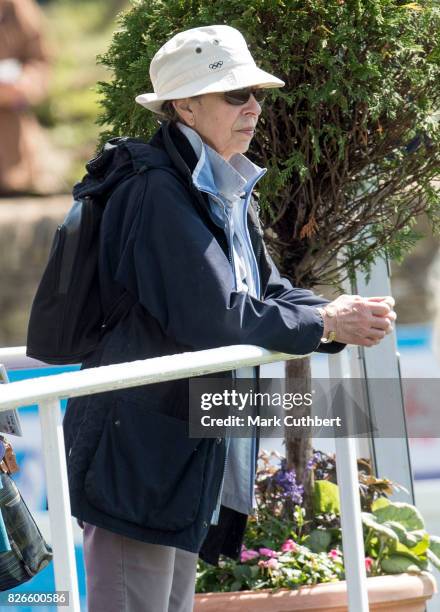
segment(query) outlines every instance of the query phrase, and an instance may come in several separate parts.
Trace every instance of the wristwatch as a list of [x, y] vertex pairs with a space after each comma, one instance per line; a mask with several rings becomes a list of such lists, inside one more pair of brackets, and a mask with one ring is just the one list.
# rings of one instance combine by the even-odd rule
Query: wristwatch
[[[331, 305], [328, 305], [324, 308], [317, 308], [320, 313], [323, 320], [322, 312], [320, 311], [324, 311], [327, 316], [327, 317], [331, 318], [336, 316], [336, 307]], [[321, 339], [321, 343], [330, 343], [336, 340], [336, 330], [332, 330], [330, 331], [329, 331], [326, 337], [322, 337]]]

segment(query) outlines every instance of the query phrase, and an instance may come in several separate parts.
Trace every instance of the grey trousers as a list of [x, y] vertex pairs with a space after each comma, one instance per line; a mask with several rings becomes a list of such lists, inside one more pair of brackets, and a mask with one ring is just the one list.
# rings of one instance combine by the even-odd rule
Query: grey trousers
[[84, 523], [83, 539], [86, 576], [88, 612], [193, 612], [194, 590], [198, 554], [171, 547], [147, 543], [125, 537], [89, 524]]

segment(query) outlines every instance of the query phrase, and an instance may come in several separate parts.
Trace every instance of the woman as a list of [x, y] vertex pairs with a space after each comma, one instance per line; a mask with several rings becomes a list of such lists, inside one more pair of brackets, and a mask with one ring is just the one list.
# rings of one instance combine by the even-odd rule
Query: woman
[[[395, 316], [389, 299], [366, 300], [357, 296], [342, 296], [331, 303], [309, 291], [295, 288], [279, 274], [264, 247], [251, 190], [265, 172], [245, 156], [261, 112], [265, 89], [284, 85], [281, 80], [257, 68], [241, 33], [230, 27], [223, 25], [190, 29], [175, 36], [155, 54], [149, 70], [155, 93], [138, 95], [137, 102], [163, 119], [162, 125], [148, 144], [132, 139], [116, 139], [107, 144], [102, 154], [88, 164], [89, 175], [73, 190], [76, 198], [92, 195], [107, 201], [102, 224], [100, 251], [100, 283], [105, 311], [128, 290], [136, 303], [107, 335], [83, 368], [241, 343], [289, 353], [338, 352], [347, 342], [368, 346], [376, 345], [390, 330]], [[188, 438], [188, 379], [70, 400], [64, 421], [72, 512], [83, 523], [89, 611], [186, 612], [192, 610], [197, 556], [215, 565], [220, 553], [238, 558], [247, 516], [253, 509], [253, 491], [258, 445], [256, 439], [228, 441], [222, 438], [196, 440]], [[256, 376], [255, 370], [237, 371], [237, 375]]]

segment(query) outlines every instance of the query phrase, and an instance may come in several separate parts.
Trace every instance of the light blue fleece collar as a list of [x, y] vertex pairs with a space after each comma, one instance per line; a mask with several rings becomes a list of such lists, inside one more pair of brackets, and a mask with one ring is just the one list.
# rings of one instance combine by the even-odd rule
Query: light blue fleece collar
[[180, 122], [176, 124], [190, 142], [198, 158], [198, 162], [192, 174], [193, 182], [198, 188], [213, 194], [221, 196], [230, 202], [238, 196], [243, 196], [248, 194], [258, 180], [265, 174], [267, 170], [256, 165], [241, 153], [233, 155], [228, 162], [212, 148], [204, 142], [196, 131]]

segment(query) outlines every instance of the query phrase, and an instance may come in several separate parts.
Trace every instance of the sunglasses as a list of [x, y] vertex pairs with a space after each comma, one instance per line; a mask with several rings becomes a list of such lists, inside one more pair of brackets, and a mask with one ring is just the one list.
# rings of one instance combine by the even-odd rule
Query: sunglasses
[[245, 88], [235, 90], [223, 92], [224, 100], [228, 103], [232, 105], [242, 105], [247, 104], [252, 94], [258, 103], [262, 103], [266, 97], [267, 91], [263, 89]]

